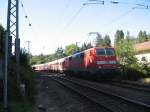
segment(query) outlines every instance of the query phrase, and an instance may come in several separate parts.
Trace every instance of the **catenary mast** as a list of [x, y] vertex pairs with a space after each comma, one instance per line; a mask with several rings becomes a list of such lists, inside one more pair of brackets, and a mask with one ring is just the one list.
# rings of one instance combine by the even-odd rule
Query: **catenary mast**
[[[16, 64], [17, 74], [16, 73], [17, 77], [17, 81], [19, 85], [20, 84], [19, 77], [19, 61], [20, 47], [19, 30], [19, 0], [8, 0], [8, 4], [7, 21], [7, 29], [5, 43], [5, 69], [4, 86], [4, 106], [6, 109], [8, 105], [7, 102], [7, 84], [8, 68], [9, 65], [8, 64], [10, 58], [13, 54], [12, 53], [12, 48], [13, 44], [15, 47], [14, 51], [15, 51]], [[14, 39], [14, 43], [13, 41]]]

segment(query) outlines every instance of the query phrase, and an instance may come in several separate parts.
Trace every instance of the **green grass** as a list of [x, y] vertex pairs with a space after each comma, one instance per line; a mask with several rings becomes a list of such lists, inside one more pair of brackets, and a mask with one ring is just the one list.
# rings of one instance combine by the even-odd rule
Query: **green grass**
[[26, 101], [27, 102], [12, 102], [10, 105], [10, 111], [13, 112], [32, 112], [32, 104], [31, 106], [30, 102]]
[[0, 101], [0, 112], [4, 112], [2, 103]]

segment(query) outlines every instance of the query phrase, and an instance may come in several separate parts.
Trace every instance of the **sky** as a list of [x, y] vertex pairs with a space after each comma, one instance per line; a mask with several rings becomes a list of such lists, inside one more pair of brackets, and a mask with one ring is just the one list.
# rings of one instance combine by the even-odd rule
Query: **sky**
[[[111, 4], [109, 0], [105, 0], [105, 5], [99, 4], [94, 4], [82, 5], [88, 1], [86, 0], [20, 0], [19, 17], [19, 36], [21, 40], [21, 47], [27, 49], [27, 42], [25, 41], [30, 41], [30, 52], [34, 55], [45, 54], [49, 54], [54, 53], [57, 48], [61, 46], [65, 49], [65, 46], [77, 42], [79, 46], [85, 42], [92, 40], [97, 36], [95, 35], [89, 37], [88, 33], [93, 32], [99, 32], [103, 36], [106, 34], [110, 35], [110, 38], [113, 44], [114, 41], [114, 35], [117, 29], [124, 30], [125, 35], [128, 30], [131, 36], [136, 36], [140, 30], [144, 30], [150, 33], [150, 9], [143, 9], [143, 7], [134, 8], [139, 4], [150, 5], [150, 0], [113, 0], [121, 2], [118, 4]], [[0, 22], [6, 29], [7, 11], [7, 0], [0, 0]], [[24, 7], [21, 7], [21, 3], [23, 3]], [[28, 19], [24, 17], [27, 15]], [[28, 24], [31, 23], [31, 26]]]

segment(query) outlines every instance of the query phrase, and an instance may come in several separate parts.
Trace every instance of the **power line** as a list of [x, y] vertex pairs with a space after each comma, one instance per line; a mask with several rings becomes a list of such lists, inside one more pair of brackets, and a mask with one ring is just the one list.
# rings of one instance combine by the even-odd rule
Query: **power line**
[[25, 9], [25, 7], [23, 3], [23, 0], [20, 0], [20, 4], [23, 10], [25, 20], [26, 18], [28, 22], [28, 26], [31, 28], [32, 34], [33, 32], [34, 37], [38, 37], [37, 36], [33, 27], [33, 25], [29, 18], [29, 17]]
[[67, 0], [67, 4], [66, 2], [65, 6], [63, 10], [63, 13], [62, 13], [60, 18], [64, 18], [66, 10], [70, 7], [69, 6], [71, 0]]
[[115, 22], [126, 16], [130, 13], [135, 10], [135, 8], [131, 8], [131, 9], [127, 11], [121, 15], [115, 18], [108, 23], [107, 23], [103, 26], [107, 26], [114, 23]]
[[104, 6], [104, 1], [98, 0], [87, 0], [84, 2], [83, 3], [79, 9], [72, 17], [68, 22], [64, 28], [65, 29], [71, 25], [74, 21], [76, 18], [80, 13], [86, 5], [95, 4], [103, 4]]
[[141, 3], [136, 3], [128, 2], [124, 2], [114, 1], [110, 1], [111, 4], [117, 4], [115, 5], [119, 4], [130, 5], [134, 5], [138, 7], [149, 8], [149, 6], [144, 4], [144, 2], [140, 4]]
[[[129, 13], [133, 12], [135, 9], [149, 9], [148, 7], [145, 7], [145, 6], [144, 7], [133, 7], [129, 10], [128, 11], [117, 17], [117, 18], [113, 19], [112, 21], [104, 25], [105, 26], [112, 24], [115, 22], [128, 15]], [[142, 4], [141, 6], [143, 6]], [[140, 6], [140, 5], [139, 5]]]
[[29, 18], [24, 7], [23, 0], [20, 1], [21, 5], [21, 6], [25, 15], [25, 19], [27, 19], [29, 24], [27, 25], [31, 26], [31, 23]]
[[71, 25], [74, 21], [78, 15], [79, 15], [82, 10], [84, 6], [83, 4], [79, 9], [72, 17], [68, 22], [64, 28], [65, 29]]

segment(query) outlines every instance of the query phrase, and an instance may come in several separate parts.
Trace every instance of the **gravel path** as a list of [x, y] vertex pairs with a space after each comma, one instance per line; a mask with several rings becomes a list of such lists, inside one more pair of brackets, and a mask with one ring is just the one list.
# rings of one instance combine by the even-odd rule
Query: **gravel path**
[[83, 98], [72, 92], [61, 85], [54, 81], [50, 78], [45, 76], [41, 76], [37, 78], [37, 88], [38, 92], [36, 96], [35, 95], [36, 100], [35, 107], [34, 105], [33, 112], [103, 112], [100, 107], [97, 106], [99, 105], [92, 105], [94, 104], [90, 102], [85, 100], [85, 98]]

